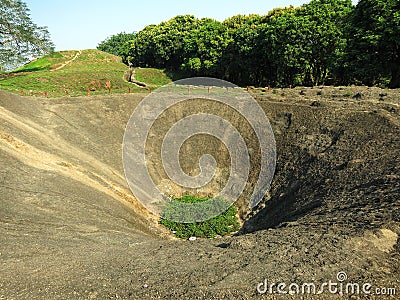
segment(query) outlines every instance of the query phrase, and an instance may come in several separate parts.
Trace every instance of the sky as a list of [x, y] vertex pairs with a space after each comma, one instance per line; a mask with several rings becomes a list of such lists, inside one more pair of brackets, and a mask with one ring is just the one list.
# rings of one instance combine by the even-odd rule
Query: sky
[[[160, 23], [178, 15], [189, 14], [194, 15], [199, 18], [208, 17], [221, 21], [238, 14], [266, 14], [275, 7], [298, 6], [310, 2], [306, 0], [215, 0], [169, 0], [165, 1], [159, 0], [118, 0], [110, 1], [88, 0], [22, 0], [28, 5], [33, 22], [40, 26], [47, 26], [57, 51], [66, 50], [75, 50], [94, 49], [98, 44], [109, 36], [122, 32], [130, 33], [139, 31], [148, 25]], [[357, 0], [352, 2], [356, 4]]]

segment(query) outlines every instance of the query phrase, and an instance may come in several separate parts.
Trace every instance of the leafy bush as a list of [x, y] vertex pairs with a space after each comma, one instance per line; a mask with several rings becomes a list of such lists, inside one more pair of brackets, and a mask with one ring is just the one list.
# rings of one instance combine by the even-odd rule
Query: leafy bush
[[129, 33], [121, 32], [121, 33], [114, 35], [111, 36], [106, 39], [98, 44], [97, 49], [101, 51], [105, 52], [118, 56], [122, 56], [126, 53], [125, 48], [129, 42], [135, 38], [136, 34], [137, 33]]
[[[187, 238], [192, 236], [212, 238], [218, 235], [223, 236], [238, 230], [240, 225], [236, 216], [238, 212], [232, 204], [226, 211], [213, 218], [206, 221], [191, 223], [186, 223], [171, 221], [172, 220], [181, 219], [183, 213], [190, 214], [191, 219], [196, 218], [201, 218], [200, 212], [201, 213], [208, 215], [214, 211], [221, 211], [221, 209], [219, 208], [228, 206], [228, 201], [220, 198], [218, 198], [211, 200], [211, 198], [201, 198], [190, 195], [186, 195], [180, 198], [176, 198], [163, 208], [160, 223], [168, 228], [175, 233], [178, 238]], [[193, 209], [188, 212], [187, 206], [183, 205], [187, 203], [197, 204]]]

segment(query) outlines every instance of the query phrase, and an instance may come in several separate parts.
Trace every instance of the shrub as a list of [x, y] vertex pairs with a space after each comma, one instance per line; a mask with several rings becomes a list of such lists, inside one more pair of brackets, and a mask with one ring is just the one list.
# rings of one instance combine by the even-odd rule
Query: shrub
[[[223, 236], [236, 231], [239, 229], [240, 225], [237, 218], [237, 211], [233, 205], [230, 205], [227, 210], [213, 218], [206, 221], [190, 223], [186, 223], [171, 221], [171, 219], [180, 219], [179, 217], [183, 212], [191, 214], [196, 217], [199, 212], [208, 212], [207, 214], [215, 210], [220, 211], [220, 207], [227, 207], [227, 200], [218, 198], [211, 201], [212, 198], [201, 198], [190, 195], [186, 195], [180, 198], [176, 198], [164, 207], [161, 216], [160, 224], [165, 226], [175, 233], [178, 238], [187, 238], [192, 236], [201, 237], [212, 238], [218, 235]], [[197, 203], [196, 208], [188, 212], [182, 203]]]

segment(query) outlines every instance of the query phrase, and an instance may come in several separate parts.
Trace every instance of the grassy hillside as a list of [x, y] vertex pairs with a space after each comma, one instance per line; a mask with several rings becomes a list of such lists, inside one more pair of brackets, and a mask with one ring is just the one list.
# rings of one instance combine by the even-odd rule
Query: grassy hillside
[[[66, 51], [56, 52], [31, 62], [12, 72], [0, 75], [0, 88], [15, 93], [27, 95], [39, 95], [43, 96], [45, 91], [49, 97], [57, 97], [66, 95], [66, 90], [70, 96], [76, 96], [87, 95], [89, 89], [91, 95], [101, 94], [105, 94], [109, 92], [106, 86], [108, 80], [111, 84], [111, 93], [122, 93], [137, 92], [145, 90], [123, 80], [124, 73], [128, 68], [119, 57], [97, 50], [84, 50], [82, 51]], [[137, 74], [138, 80], [147, 84], [153, 88], [167, 83], [171, 81], [163, 71], [154, 69], [138, 69]]]

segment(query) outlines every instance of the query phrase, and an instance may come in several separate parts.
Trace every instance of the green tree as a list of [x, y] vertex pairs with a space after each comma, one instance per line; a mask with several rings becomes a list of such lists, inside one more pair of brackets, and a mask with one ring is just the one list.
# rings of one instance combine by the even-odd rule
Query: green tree
[[348, 60], [350, 76], [350, 80], [359, 80], [365, 84], [371, 85], [379, 83], [388, 79], [390, 88], [400, 88], [400, 0], [360, 0], [353, 13], [351, 19], [351, 25], [348, 32], [349, 45], [348, 50]]
[[260, 36], [259, 28], [264, 25], [265, 17], [257, 15], [250, 15], [248, 16], [238, 15], [223, 21], [224, 25], [227, 27], [229, 36], [229, 41], [222, 58], [222, 63], [225, 68], [225, 78], [240, 85], [261, 85], [266, 71], [265, 69], [269, 67], [268, 57], [263, 55], [264, 51], [263, 46], [259, 44]]
[[156, 29], [157, 25], [152, 24], [145, 27], [143, 30], [139, 31], [130, 45], [130, 50], [127, 57], [125, 59], [131, 61], [135, 66], [140, 67], [155, 67], [155, 53], [154, 40], [156, 33]]
[[336, 68], [334, 63], [343, 52], [345, 45], [345, 40], [342, 28], [345, 19], [351, 10], [352, 5], [350, 0], [314, 0], [309, 3], [298, 8], [290, 7], [271, 11], [267, 16], [267, 21], [258, 28], [258, 50], [260, 54], [256, 59], [264, 61], [263, 78], [267, 78], [269, 83], [279, 86], [300, 85], [316, 85], [325, 83], [326, 79]]
[[131, 63], [130, 54], [132, 44], [134, 40], [133, 39], [131, 40], [125, 41], [124, 43], [119, 46], [119, 55], [122, 59], [124, 63], [128, 65], [129, 64]]
[[222, 23], [212, 19], [205, 18], [198, 21], [197, 26], [190, 31], [184, 40], [184, 56], [185, 60], [182, 65], [182, 69], [191, 72], [195, 75], [222, 77], [225, 72], [224, 67], [221, 63], [222, 55], [226, 48], [229, 42], [229, 37], [226, 26]]
[[313, 0], [297, 8], [292, 7], [274, 9], [265, 16], [253, 15], [246, 16], [238, 15], [221, 22], [206, 18], [198, 20], [193, 16], [178, 16], [168, 21], [148, 26], [137, 34], [133, 40], [123, 44], [123, 57], [132, 61], [137, 66], [163, 68], [168, 70], [184, 72], [187, 76], [212, 76], [226, 79], [241, 85], [274, 86], [334, 84], [339, 83], [344, 84], [361, 82], [368, 84], [375, 84], [390, 79], [390, 87], [400, 87], [400, 57], [399, 59], [400, 13], [399, 0], [361, 0], [355, 8], [349, 0]]
[[324, 84], [326, 79], [336, 68], [335, 62], [339, 60], [343, 54], [346, 43], [344, 32], [347, 18], [353, 7], [351, 0], [314, 0], [309, 3], [297, 9], [296, 13], [302, 25], [298, 34], [300, 46], [303, 50], [301, 54], [304, 71], [303, 76], [303, 84], [312, 85]]
[[299, 34], [302, 25], [300, 19], [296, 14], [295, 8], [291, 6], [283, 9], [276, 9], [270, 12], [267, 17], [267, 23], [259, 28], [259, 39], [258, 44], [261, 50], [261, 56], [268, 58], [269, 67], [267, 70], [269, 79], [272, 84], [278, 86], [287, 86], [295, 84], [299, 73], [301, 73], [304, 63], [303, 59], [304, 50], [301, 44], [301, 40]]
[[134, 33], [127, 33], [123, 32], [118, 34], [109, 37], [103, 41], [98, 44], [97, 49], [114, 55], [123, 57], [126, 52], [126, 44], [130, 41], [134, 39], [136, 34]]
[[185, 39], [188, 35], [197, 25], [198, 20], [192, 15], [181, 15], [173, 18], [166, 22], [161, 23], [157, 27], [157, 34], [154, 41], [155, 47], [156, 63], [159, 67], [175, 70], [179, 70], [184, 60], [183, 54], [184, 52], [184, 45]]
[[26, 62], [34, 57], [45, 55], [54, 51], [54, 46], [50, 39], [49, 33], [46, 27], [40, 27], [33, 23], [30, 17], [29, 9], [25, 3], [19, 0], [0, 0], [0, 70], [10, 70]]
[[228, 37], [226, 26], [219, 22], [211, 19], [203, 19], [199, 20], [190, 15], [184, 15], [173, 18], [168, 21], [155, 25], [150, 25], [141, 30], [129, 44], [129, 50], [124, 52], [123, 56], [125, 60], [130, 60], [135, 66], [142, 67], [150, 67], [161, 68], [174, 71], [183, 71], [189, 75], [204, 75], [223, 76], [224, 72], [222, 68], [221, 58], [225, 48], [228, 43]]
[[184, 40], [189, 33], [197, 25], [197, 20], [194, 16], [188, 15], [181, 16], [178, 16], [168, 21], [155, 25], [150, 25], [146, 27], [136, 35], [135, 39], [130, 44], [130, 51], [125, 53], [126, 59], [130, 58], [136, 66], [145, 67], [165, 68], [175, 70], [179, 70], [184, 60], [183, 54]]

